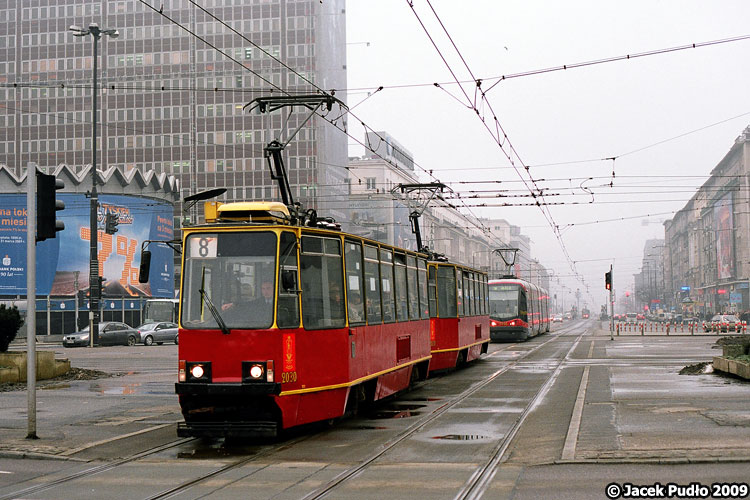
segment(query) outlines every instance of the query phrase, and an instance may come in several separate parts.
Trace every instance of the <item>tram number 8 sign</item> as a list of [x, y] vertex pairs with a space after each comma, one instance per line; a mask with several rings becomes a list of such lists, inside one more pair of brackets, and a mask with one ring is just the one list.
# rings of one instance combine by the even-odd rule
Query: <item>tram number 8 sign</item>
[[190, 238], [190, 256], [194, 258], [216, 258], [217, 252], [217, 235], [205, 235], [199, 238]]

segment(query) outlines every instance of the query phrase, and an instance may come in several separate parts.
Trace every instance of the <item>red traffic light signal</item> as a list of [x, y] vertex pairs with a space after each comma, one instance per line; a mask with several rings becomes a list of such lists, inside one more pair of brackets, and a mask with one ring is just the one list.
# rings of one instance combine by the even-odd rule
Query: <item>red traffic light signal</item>
[[605, 273], [605, 287], [607, 290], [611, 290], [612, 284], [612, 280], [611, 271], [609, 271]]

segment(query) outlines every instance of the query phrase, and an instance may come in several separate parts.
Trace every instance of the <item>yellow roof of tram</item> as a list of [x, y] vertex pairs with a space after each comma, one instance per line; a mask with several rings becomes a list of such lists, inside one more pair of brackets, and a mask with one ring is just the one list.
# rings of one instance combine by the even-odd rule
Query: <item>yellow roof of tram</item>
[[207, 202], [204, 207], [206, 222], [215, 222], [219, 219], [226, 221], [255, 222], [270, 223], [288, 223], [289, 217], [289, 210], [282, 202], [272, 202], [260, 201], [258, 202], [235, 202], [222, 204], [221, 202]]

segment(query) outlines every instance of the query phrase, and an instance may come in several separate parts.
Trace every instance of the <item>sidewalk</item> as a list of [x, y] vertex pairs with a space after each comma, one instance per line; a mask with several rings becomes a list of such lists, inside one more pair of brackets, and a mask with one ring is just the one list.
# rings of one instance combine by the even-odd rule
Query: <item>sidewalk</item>
[[[160, 439], [177, 439], [176, 423], [182, 421], [179, 404], [173, 388], [176, 377], [176, 348], [123, 348], [69, 349], [64, 350], [76, 367], [106, 371], [112, 377], [76, 380], [50, 380], [38, 381], [36, 391], [36, 423], [31, 425], [39, 439], [27, 439], [29, 425], [28, 412], [28, 393], [23, 383], [21, 390], [0, 392], [0, 458], [36, 458], [70, 460], [90, 459], [95, 446], [98, 452], [109, 443], [113, 443], [111, 454], [123, 453], [127, 448], [128, 439], [152, 442], [157, 434]], [[24, 349], [26, 344], [16, 343], [10, 350]]]

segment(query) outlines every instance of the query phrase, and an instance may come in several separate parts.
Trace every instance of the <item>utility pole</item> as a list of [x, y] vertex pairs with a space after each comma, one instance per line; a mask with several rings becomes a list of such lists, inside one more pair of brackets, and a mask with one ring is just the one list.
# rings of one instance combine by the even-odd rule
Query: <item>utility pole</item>
[[614, 314], [613, 310], [614, 306], [614, 302], [613, 298], [614, 294], [613, 268], [613, 266], [611, 263], [609, 274], [609, 293], [610, 315], [610, 340], [613, 340], [614, 324]]
[[92, 161], [91, 172], [92, 188], [90, 194], [90, 254], [89, 277], [89, 329], [90, 347], [94, 347], [98, 342], [99, 333], [98, 328], [100, 316], [99, 305], [101, 294], [101, 281], [99, 277], [98, 246], [98, 205], [97, 178], [97, 135], [98, 61], [98, 42], [103, 34], [114, 39], [120, 35], [116, 29], [102, 29], [95, 23], [91, 23], [86, 29], [76, 26], [70, 26], [69, 30], [74, 32], [74, 36], [81, 37], [91, 35], [93, 39], [93, 85], [92, 102], [93, 106], [92, 121]]
[[27, 186], [27, 262], [26, 266], [27, 284], [27, 314], [26, 318], [27, 336], [27, 439], [38, 439], [36, 431], [36, 299], [36, 228], [37, 224], [36, 215], [36, 187], [37, 181], [36, 177], [37, 167], [36, 163], [28, 162], [27, 167], [27, 174], [26, 178]]

